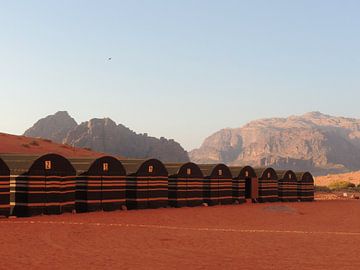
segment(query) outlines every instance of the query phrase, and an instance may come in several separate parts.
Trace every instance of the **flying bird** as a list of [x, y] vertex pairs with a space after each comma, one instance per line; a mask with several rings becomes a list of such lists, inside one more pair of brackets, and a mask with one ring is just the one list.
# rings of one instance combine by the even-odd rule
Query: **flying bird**
[[110, 57], [109, 56], [108, 61], [112, 60], [112, 57]]

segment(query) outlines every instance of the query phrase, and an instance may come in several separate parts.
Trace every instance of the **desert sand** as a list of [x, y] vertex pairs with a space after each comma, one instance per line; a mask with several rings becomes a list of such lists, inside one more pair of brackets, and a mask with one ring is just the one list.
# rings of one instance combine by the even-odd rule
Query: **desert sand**
[[0, 243], [1, 269], [165, 269], [351, 269], [360, 269], [360, 200], [320, 201], [308, 203], [285, 203], [251, 204], [209, 207], [105, 212], [24, 218], [0, 219], [1, 239]]
[[87, 149], [74, 147], [67, 145], [60, 144], [44, 139], [27, 137], [23, 136], [9, 135], [11, 134], [0, 133], [0, 153], [5, 154], [11, 154], [34, 155], [39, 155], [43, 154], [54, 153], [68, 157], [94, 157], [94, 158], [103, 156], [105, 154], [92, 151]]

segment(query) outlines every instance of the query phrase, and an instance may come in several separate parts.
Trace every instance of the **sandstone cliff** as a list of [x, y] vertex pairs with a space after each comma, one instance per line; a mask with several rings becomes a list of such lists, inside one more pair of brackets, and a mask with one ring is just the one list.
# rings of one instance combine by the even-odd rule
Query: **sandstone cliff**
[[334, 117], [317, 112], [313, 112], [300, 116], [292, 116], [288, 118], [278, 118], [264, 119], [251, 122], [240, 128], [220, 130], [206, 139], [200, 148], [190, 152], [190, 160], [201, 163], [208, 162], [214, 163], [223, 162], [232, 165], [272, 166], [279, 169], [310, 170], [316, 174], [320, 174], [336, 172], [343, 172], [360, 169], [360, 120], [341, 117]]

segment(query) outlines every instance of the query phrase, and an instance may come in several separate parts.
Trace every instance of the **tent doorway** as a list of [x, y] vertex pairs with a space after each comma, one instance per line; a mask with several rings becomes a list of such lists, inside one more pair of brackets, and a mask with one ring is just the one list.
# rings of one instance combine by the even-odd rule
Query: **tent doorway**
[[252, 190], [251, 179], [252, 178], [248, 177], [245, 180], [245, 199], [251, 199]]

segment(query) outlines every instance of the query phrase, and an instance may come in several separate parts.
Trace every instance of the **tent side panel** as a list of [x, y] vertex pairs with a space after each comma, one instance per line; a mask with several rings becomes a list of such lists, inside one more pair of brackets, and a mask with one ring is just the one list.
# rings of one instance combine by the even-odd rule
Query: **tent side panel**
[[144, 209], [148, 208], [148, 178], [146, 177], [130, 176], [126, 177], [126, 205], [128, 209]]
[[60, 176], [46, 176], [45, 178], [44, 195], [44, 202], [45, 206], [44, 211], [45, 214], [60, 214], [61, 212], [61, 208], [60, 204], [61, 198], [61, 192], [60, 187], [62, 179], [62, 177]]
[[232, 194], [233, 200], [234, 202], [243, 203], [245, 202], [245, 179], [234, 179], [232, 182]]
[[276, 180], [271, 180], [268, 179], [264, 180], [259, 180], [259, 202], [273, 202], [278, 201], [278, 181]]
[[7, 176], [0, 176], [0, 216], [9, 216], [10, 214], [10, 175], [5, 175]]
[[28, 216], [39, 215], [45, 213], [45, 202], [44, 198], [45, 192], [45, 176], [35, 176], [21, 175], [16, 177], [15, 198], [14, 215], [19, 216]]
[[156, 176], [152, 177], [148, 177], [148, 208], [158, 208], [167, 207], [168, 205], [168, 177], [159, 176]]
[[61, 193], [60, 200], [61, 212], [63, 213], [68, 212], [72, 213], [75, 209], [75, 202], [76, 182], [76, 176], [74, 175], [72, 176], [63, 176], [61, 180], [60, 193]]
[[183, 207], [187, 206], [187, 196], [186, 191], [187, 193], [187, 187], [186, 189], [187, 182], [185, 178], [170, 177], [168, 180], [168, 204], [173, 207]]
[[310, 182], [300, 182], [300, 200], [303, 201], [313, 201], [314, 199], [314, 183]]
[[86, 176], [77, 176], [76, 179], [76, 185], [75, 200], [75, 204], [76, 212], [85, 212], [89, 211], [88, 206], [88, 186], [87, 188], [88, 181], [88, 177]]
[[125, 204], [126, 181], [126, 177], [124, 176], [102, 176], [102, 209], [106, 211], [120, 210]]
[[291, 202], [296, 201], [298, 200], [297, 193], [297, 184], [295, 181], [291, 180], [285, 180], [285, 179], [279, 181], [279, 200], [287, 202]]
[[202, 205], [204, 201], [203, 196], [203, 185], [204, 179], [202, 178], [189, 178], [191, 179], [187, 179], [187, 206], [192, 207], [196, 206], [200, 206]]
[[102, 181], [101, 176], [87, 176], [86, 178], [86, 182], [82, 184], [84, 184], [84, 190], [86, 199], [82, 202], [85, 206], [86, 211], [90, 212], [95, 211], [99, 211], [101, 210], [102, 190]]
[[218, 183], [219, 204], [225, 205], [228, 204], [232, 204], [234, 201], [232, 191], [232, 179], [219, 179], [218, 181], [219, 185]]

